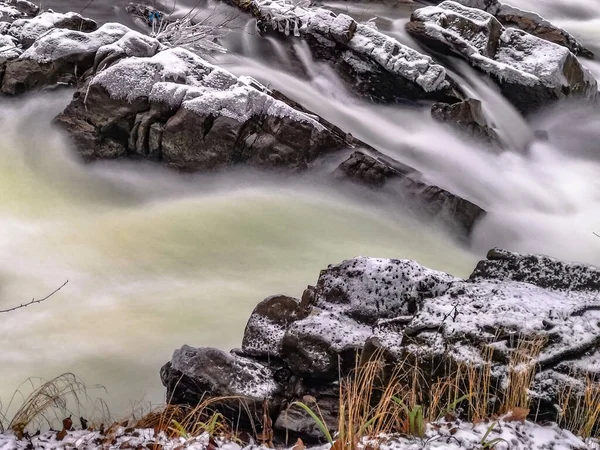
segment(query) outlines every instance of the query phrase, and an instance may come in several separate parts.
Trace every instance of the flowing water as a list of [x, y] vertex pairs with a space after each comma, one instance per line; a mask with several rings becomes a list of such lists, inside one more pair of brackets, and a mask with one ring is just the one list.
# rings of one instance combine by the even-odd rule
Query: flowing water
[[[464, 141], [429, 119], [427, 111], [372, 105], [356, 100], [326, 64], [315, 62], [306, 45], [256, 37], [253, 23], [240, 16], [225, 43], [232, 53], [218, 57], [217, 62], [237, 74], [250, 75], [275, 88], [359, 138], [421, 171], [428, 180], [479, 204], [489, 212], [476, 229], [469, 249], [460, 245], [447, 233], [414, 219], [407, 211], [360, 189], [340, 189], [321, 180], [317, 175], [282, 178], [241, 170], [219, 175], [182, 176], [151, 165], [121, 162], [83, 165], [76, 159], [67, 139], [50, 126], [50, 120], [68, 103], [69, 93], [1, 103], [0, 117], [0, 310], [47, 294], [67, 280], [68, 284], [48, 301], [3, 316], [0, 325], [0, 398], [5, 404], [18, 383], [30, 376], [49, 378], [69, 370], [91, 383], [101, 383], [109, 390], [104, 396], [115, 415], [123, 415], [139, 400], [161, 402], [163, 391], [158, 378], [159, 367], [170, 358], [172, 350], [185, 343], [230, 348], [239, 345], [246, 319], [257, 302], [274, 292], [299, 296], [306, 285], [315, 282], [321, 267], [358, 255], [411, 258], [433, 268], [465, 277], [490, 247], [500, 246], [514, 250], [546, 253], [560, 258], [600, 264], [600, 240], [592, 232], [600, 230], [600, 118], [578, 104], [564, 104], [525, 121], [486, 83], [466, 67], [457, 74], [473, 94], [485, 100], [488, 115], [496, 124], [511, 151], [496, 154]], [[600, 8], [594, 0], [517, 0], [516, 5], [532, 8], [565, 26], [596, 50], [600, 45], [599, 27]], [[396, 8], [335, 2], [329, 6], [366, 20], [378, 15], [378, 26], [406, 44], [414, 45], [403, 29], [412, 6]], [[121, 2], [92, 2], [85, 12], [102, 21], [117, 20], [129, 23]], [[57, 0], [45, 4], [58, 10], [82, 10], [88, 2]], [[226, 8], [206, 3], [201, 13], [225, 17], [232, 12]], [[535, 129], [549, 130], [549, 142], [531, 142]], [[596, 75], [600, 72], [598, 64], [585, 62]]]

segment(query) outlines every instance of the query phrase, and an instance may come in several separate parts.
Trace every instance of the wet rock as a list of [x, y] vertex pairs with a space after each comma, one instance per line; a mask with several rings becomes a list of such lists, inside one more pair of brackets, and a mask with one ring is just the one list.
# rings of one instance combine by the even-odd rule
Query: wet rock
[[471, 137], [495, 147], [500, 146], [500, 140], [494, 129], [489, 126], [486, 119], [483, 115], [481, 101], [473, 99], [469, 99], [462, 102], [452, 104], [438, 103], [432, 104], [431, 113], [433, 118], [441, 122], [449, 124]]
[[476, 68], [490, 76], [498, 85], [503, 95], [523, 113], [530, 113], [555, 100], [572, 97], [595, 99], [597, 95], [597, 82], [588, 70], [584, 68], [568, 49], [514, 28], [504, 28], [493, 15], [483, 10], [466, 7], [453, 1], [446, 1], [435, 7], [425, 7], [414, 12], [406, 30], [416, 39], [433, 49], [442, 53], [450, 52], [463, 58]]
[[589, 58], [593, 58], [593, 53], [584, 47], [584, 45], [573, 36], [565, 30], [554, 25], [536, 13], [535, 12], [523, 10], [496, 0], [457, 0], [457, 2], [465, 6], [484, 10], [495, 16], [505, 27], [517, 28], [540, 38], [568, 48], [571, 52], [577, 55]]
[[449, 77], [444, 67], [434, 62], [431, 58], [416, 51], [367, 25], [358, 23], [352, 18], [344, 14], [337, 15], [326, 9], [291, 5], [283, 1], [269, 1], [255, 0], [251, 2], [238, 2], [243, 9], [250, 9], [258, 20], [257, 25], [261, 33], [277, 33], [294, 38], [303, 38], [308, 44], [315, 58], [329, 62], [334, 66], [338, 74], [359, 94], [375, 101], [382, 102], [412, 101], [426, 99], [452, 102], [461, 97], [460, 90]]
[[418, 172], [386, 157], [370, 156], [360, 151], [355, 151], [337, 168], [335, 173], [338, 179], [345, 178], [358, 183], [380, 188], [385, 187], [387, 192], [392, 194], [396, 200], [413, 207], [417, 212], [429, 218], [434, 218], [440, 222], [454, 229], [460, 237], [469, 236], [474, 227], [485, 216], [485, 211], [477, 205], [436, 186], [429, 185], [421, 181]]
[[381, 160], [377, 159], [359, 151], [354, 151], [349, 158], [340, 164], [336, 171], [336, 175], [346, 177], [366, 185], [380, 187], [384, 185], [388, 179], [399, 177], [405, 175], [400, 171], [392, 167]]

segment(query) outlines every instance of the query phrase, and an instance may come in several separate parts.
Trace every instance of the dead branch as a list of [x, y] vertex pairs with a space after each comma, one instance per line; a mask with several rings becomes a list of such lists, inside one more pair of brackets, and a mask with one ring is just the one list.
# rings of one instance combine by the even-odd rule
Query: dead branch
[[36, 300], [35, 298], [30, 301], [30, 302], [13, 307], [8, 309], [2, 310], [0, 310], [0, 313], [5, 313], [14, 311], [18, 309], [24, 308], [33, 304], [39, 303], [43, 302], [47, 300], [63, 288], [68, 282], [68, 280], [63, 283], [63, 284], [48, 295], [45, 297], [41, 299]]

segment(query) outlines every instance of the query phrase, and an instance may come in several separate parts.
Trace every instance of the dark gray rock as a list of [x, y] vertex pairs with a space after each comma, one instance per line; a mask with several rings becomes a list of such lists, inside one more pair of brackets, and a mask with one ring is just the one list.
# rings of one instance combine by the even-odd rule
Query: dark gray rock
[[75, 85], [83, 83], [87, 71], [101, 63], [106, 64], [124, 56], [148, 56], [158, 51], [159, 45], [156, 41], [119, 24], [106, 24], [94, 32], [75, 31], [63, 28], [51, 29], [38, 39], [25, 51], [19, 54], [18, 59], [12, 58], [6, 62], [5, 73], [2, 82], [1, 93], [9, 95], [18, 95], [29, 91], [38, 90], [58, 84]]
[[3, 30], [5, 34], [15, 37], [19, 42], [23, 49], [27, 49], [39, 38], [51, 29], [62, 29], [82, 32], [86, 33], [96, 31], [98, 27], [96, 22], [91, 19], [86, 18], [76, 13], [64, 13], [44, 12], [34, 17], [15, 20], [7, 29]]
[[449, 124], [470, 136], [493, 147], [500, 147], [500, 140], [494, 129], [489, 126], [483, 114], [481, 101], [473, 99], [469, 99], [462, 102], [453, 104], [437, 103], [432, 105], [431, 113], [433, 118], [441, 122]]
[[294, 298], [279, 295], [267, 298], [257, 305], [247, 323], [242, 344], [242, 349], [246, 354], [259, 357], [279, 356], [281, 344], [285, 331], [293, 321], [303, 318], [307, 315], [309, 306], [301, 304], [299, 300]]
[[504, 28], [493, 15], [483, 10], [467, 7], [452, 1], [445, 1], [438, 6], [421, 8], [413, 13], [406, 29], [413, 37], [434, 50], [444, 54], [452, 53], [465, 59], [474, 67], [487, 74], [497, 83], [503, 95], [523, 113], [530, 113], [556, 100], [573, 97], [593, 100], [597, 98], [598, 90], [597, 83], [592, 75], [567, 48], [547, 41], [515, 28]]
[[416, 211], [429, 219], [433, 217], [440, 222], [454, 229], [460, 237], [468, 237], [475, 226], [485, 216], [485, 211], [477, 205], [436, 186], [425, 184], [419, 180], [420, 175], [412, 169], [386, 157], [379, 156], [373, 151], [374, 157], [360, 151], [354, 151], [348, 159], [340, 164], [335, 173], [338, 179], [345, 178], [358, 183], [379, 188], [385, 187], [386, 191], [391, 194], [395, 200], [414, 207]]
[[[57, 120], [74, 138], [86, 159], [125, 157], [140, 157], [156, 159], [172, 167], [186, 171], [210, 170], [242, 164], [265, 168], [304, 169], [321, 154], [348, 146], [345, 135], [326, 122], [271, 96], [269, 91], [251, 79], [237, 77], [208, 63], [187, 50], [172, 49], [160, 52], [154, 57], [121, 60], [107, 68], [102, 68], [78, 93], [71, 104]], [[174, 75], [171, 67], [175, 64], [186, 69]]]

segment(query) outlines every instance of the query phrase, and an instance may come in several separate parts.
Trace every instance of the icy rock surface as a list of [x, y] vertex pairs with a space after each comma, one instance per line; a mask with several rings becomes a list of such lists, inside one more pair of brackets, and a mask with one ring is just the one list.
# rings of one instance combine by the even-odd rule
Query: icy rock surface
[[31, 19], [18, 19], [0, 33], [0, 57], [7, 60], [1, 89], [4, 94], [17, 95], [27, 91], [41, 89], [55, 85], [74, 85], [82, 82], [84, 73], [103, 60], [105, 66], [123, 57], [136, 56], [150, 56], [157, 52], [161, 47], [157, 41], [132, 30], [121, 24], [108, 23], [97, 29], [95, 22], [73, 13], [64, 14], [45, 12]]
[[445, 1], [439, 5], [418, 9], [412, 15], [407, 27], [408, 32], [414, 37], [434, 49], [443, 52], [450, 51], [464, 58], [475, 67], [490, 75], [499, 85], [503, 94], [525, 113], [535, 110], [553, 100], [569, 97], [597, 98], [598, 84], [592, 75], [567, 48], [514, 28], [506, 28], [491, 14], [483, 10], [464, 6], [452, 1]]
[[[316, 57], [330, 61], [334, 64], [342, 76], [347, 78], [359, 89], [363, 84], [372, 97], [389, 100], [394, 97], [417, 98], [432, 98], [451, 97], [456, 94], [452, 91], [452, 85], [445, 68], [435, 62], [430, 58], [367, 25], [359, 23], [352, 18], [344, 14], [337, 15], [327, 9], [306, 7], [283, 0], [254, 0], [252, 4], [253, 13], [259, 17], [258, 28], [264, 32], [272, 30], [283, 34], [307, 39]], [[396, 92], [385, 92], [394, 88]], [[385, 75], [377, 74], [384, 71]]]
[[523, 10], [497, 0], [457, 0], [457, 2], [465, 6], [484, 10], [495, 16], [504, 26], [517, 28], [543, 39], [566, 47], [575, 54], [591, 58], [594, 56], [591, 51], [585, 48], [581, 42], [565, 30], [554, 25], [535, 12]]
[[97, 27], [96, 22], [90, 19], [85, 18], [74, 12], [64, 13], [44, 12], [32, 18], [27, 18], [15, 20], [7, 31], [8, 34], [18, 39], [21, 44], [24, 48], [28, 48], [40, 37], [45, 33], [52, 29], [66, 29], [85, 32], [95, 31]]

